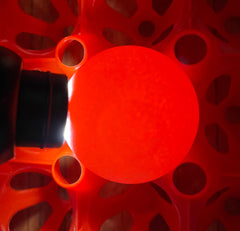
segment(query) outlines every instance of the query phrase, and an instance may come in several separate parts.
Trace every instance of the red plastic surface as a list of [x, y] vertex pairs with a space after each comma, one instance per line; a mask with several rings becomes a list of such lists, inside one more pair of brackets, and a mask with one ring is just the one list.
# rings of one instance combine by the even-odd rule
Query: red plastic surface
[[[240, 229], [239, 183], [240, 171], [240, 136], [239, 117], [240, 55], [239, 51], [240, 38], [239, 34], [240, 4], [238, 0], [204, 1], [186, 0], [161, 1], [153, 0], [131, 0], [127, 1], [93, 0], [79, 1], [79, 16], [74, 14], [65, 0], [49, 0], [58, 13], [56, 21], [47, 22], [35, 16], [24, 12], [18, 0], [0, 1], [0, 44], [13, 50], [23, 57], [23, 68], [46, 70], [67, 74], [69, 79], [76, 74], [78, 69], [80, 74], [91, 57], [108, 48], [121, 45], [140, 45], [156, 50], [166, 55], [184, 70], [194, 86], [198, 98], [200, 117], [197, 135], [191, 149], [182, 162], [167, 174], [151, 183], [128, 185], [110, 182], [94, 174], [78, 161], [76, 156], [66, 145], [60, 149], [48, 150], [17, 148], [13, 159], [0, 166], [0, 203], [1, 207], [0, 226], [1, 230], [38, 230], [36, 223], [29, 220], [30, 214], [17, 218], [21, 221], [28, 220], [27, 225], [17, 229], [21, 222], [16, 221], [18, 212], [41, 202], [47, 202], [53, 210], [42, 226], [40, 230], [61, 230], [63, 221], [72, 206], [73, 214], [70, 230], [87, 231], [146, 231], [164, 230], [179, 231], [215, 231], [220, 230], [235, 231]], [[23, 172], [38, 172], [52, 177], [52, 182], [41, 187], [16, 189], [12, 182], [14, 177]], [[26, 37], [21, 40], [22, 32], [51, 37], [55, 45], [48, 49], [38, 50], [25, 46]], [[64, 50], [74, 41], [78, 42], [84, 51], [79, 63], [72, 65], [64, 65]], [[57, 184], [69, 191], [70, 200], [62, 199]], [[75, 26], [72, 35], [63, 39], [63, 30], [69, 26]], [[65, 160], [70, 177], [62, 174], [61, 160]], [[175, 136], [176, 143], [183, 137]], [[68, 52], [77, 51], [73, 46]]]

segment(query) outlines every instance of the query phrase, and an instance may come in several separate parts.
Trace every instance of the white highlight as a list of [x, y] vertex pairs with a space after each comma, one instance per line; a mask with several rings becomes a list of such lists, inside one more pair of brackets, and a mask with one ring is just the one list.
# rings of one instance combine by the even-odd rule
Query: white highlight
[[64, 131], [64, 137], [68, 144], [70, 143], [71, 137], [71, 131], [70, 120], [68, 116], [66, 123]]
[[74, 74], [68, 82], [68, 95], [69, 101], [71, 99], [73, 91], [73, 80]]

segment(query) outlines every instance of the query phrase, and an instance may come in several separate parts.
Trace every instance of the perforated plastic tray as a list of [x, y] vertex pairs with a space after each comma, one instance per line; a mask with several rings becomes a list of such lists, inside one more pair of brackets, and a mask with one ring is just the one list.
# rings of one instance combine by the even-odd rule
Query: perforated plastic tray
[[85, 0], [81, 1], [61, 0], [2, 0], [0, 4], [0, 45], [7, 47], [19, 54], [23, 59], [23, 68], [64, 73], [70, 78], [90, 57], [110, 47], [133, 44], [148, 47], [165, 54], [182, 67], [192, 81], [198, 97], [200, 109], [200, 122], [197, 137], [187, 157], [174, 169], [167, 174], [153, 182], [142, 184], [132, 185], [110, 182], [92, 173], [81, 164], [66, 144], [59, 149], [16, 148], [14, 158], [0, 166], [0, 230], [21, 231], [39, 230], [46, 231], [62, 230], [89, 231], [158, 231], [162, 230], [181, 231], [240, 231], [240, 126], [240, 96], [239, 92], [240, 80], [240, 0], [200, 0]]

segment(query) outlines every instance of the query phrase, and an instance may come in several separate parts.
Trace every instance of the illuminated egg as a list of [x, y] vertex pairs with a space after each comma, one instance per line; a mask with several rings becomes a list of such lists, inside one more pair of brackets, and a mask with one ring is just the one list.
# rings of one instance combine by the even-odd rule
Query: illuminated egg
[[183, 70], [166, 56], [156, 51], [147, 48], [135, 46], [124, 46], [108, 49], [98, 54], [87, 61], [72, 78], [71, 83], [72, 92], [69, 101], [69, 127], [71, 134], [67, 140], [71, 148], [83, 165], [96, 174], [111, 181], [126, 183], [140, 183], [150, 181], [160, 177], [169, 172], [180, 163], [189, 151], [194, 141], [197, 132], [199, 119], [199, 112], [197, 96], [190, 80]]

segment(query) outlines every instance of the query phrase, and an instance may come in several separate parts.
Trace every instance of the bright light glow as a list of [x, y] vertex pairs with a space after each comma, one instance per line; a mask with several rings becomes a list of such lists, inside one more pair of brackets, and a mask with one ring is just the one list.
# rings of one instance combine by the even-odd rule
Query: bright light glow
[[71, 99], [73, 90], [73, 79], [74, 75], [68, 82], [68, 98]]
[[71, 138], [71, 129], [69, 117], [68, 116], [66, 123], [64, 131], [64, 137], [67, 142], [68, 144]]
[[73, 93], [69, 105], [69, 116], [71, 120], [71, 137], [70, 142], [71, 148], [83, 165], [95, 174], [111, 181], [128, 184], [148, 182], [156, 179], [166, 174], [178, 166], [190, 150], [197, 134], [199, 117], [198, 99], [192, 83], [186, 74], [177, 64], [161, 53], [144, 47], [130, 46], [121, 46], [112, 48], [99, 53], [90, 59], [77, 71], [73, 81]]

